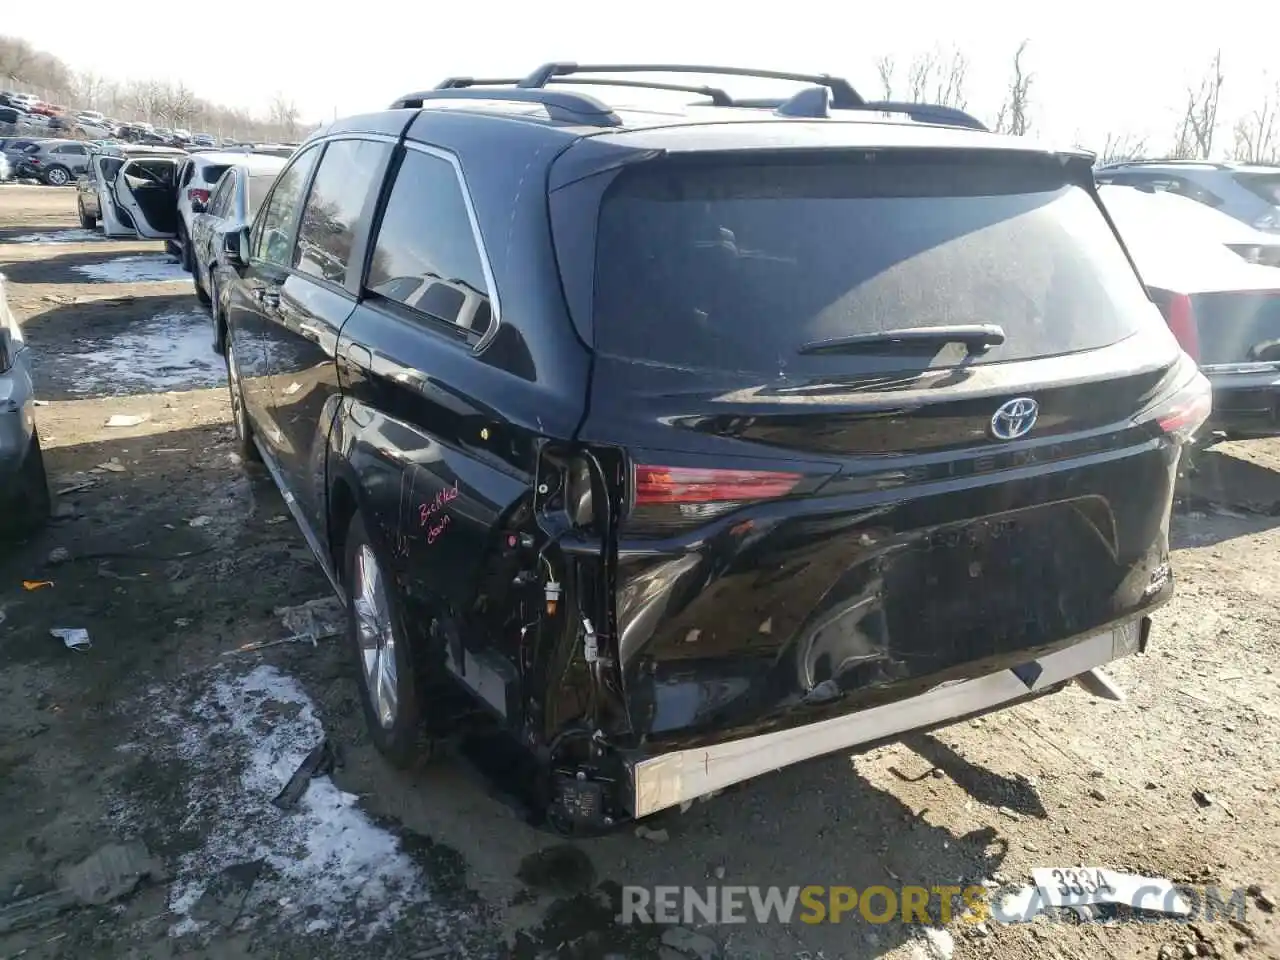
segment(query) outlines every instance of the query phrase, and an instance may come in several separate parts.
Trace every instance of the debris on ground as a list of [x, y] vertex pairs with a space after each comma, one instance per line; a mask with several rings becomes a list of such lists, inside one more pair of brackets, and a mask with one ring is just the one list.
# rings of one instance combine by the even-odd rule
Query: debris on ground
[[28, 592], [31, 592], [46, 588], [50, 588], [55, 586], [54, 582], [50, 580], [22, 580], [23, 589]]
[[272, 611], [281, 621], [290, 634], [290, 639], [309, 641], [314, 645], [317, 641], [342, 634], [346, 628], [346, 610], [336, 597], [330, 596], [311, 600], [295, 606], [277, 608]]
[[202, 923], [212, 923], [222, 927], [230, 927], [239, 919], [246, 901], [264, 866], [265, 860], [257, 860], [232, 864], [222, 870], [209, 884], [191, 909], [190, 914], [192, 919]]
[[56, 565], [67, 562], [71, 556], [70, 551], [64, 547], [57, 547], [50, 551], [46, 561], [50, 565]]
[[706, 935], [684, 927], [670, 927], [664, 931], [661, 937], [661, 943], [684, 956], [704, 960], [711, 960], [719, 953], [716, 941]]
[[164, 869], [153, 857], [145, 845], [138, 840], [120, 844], [116, 843], [104, 845], [84, 860], [66, 869], [62, 876], [62, 886], [74, 894], [79, 903], [86, 905], [104, 905], [115, 901], [131, 893], [145, 879], [160, 881], [166, 879]]
[[0, 934], [47, 923], [63, 912], [81, 906], [103, 906], [129, 896], [144, 879], [161, 882], [167, 879], [164, 869], [140, 841], [104, 845], [89, 856], [63, 870], [57, 888], [0, 907]]
[[111, 460], [98, 464], [94, 469], [95, 471], [120, 472], [126, 472], [126, 467], [119, 462], [118, 458], [112, 458]]
[[280, 809], [287, 810], [294, 808], [305, 792], [311, 780], [329, 773], [337, 766], [335, 751], [330, 741], [326, 738], [309, 752], [285, 786], [271, 802]]
[[126, 427], [138, 425], [146, 421], [148, 417], [144, 415], [135, 415], [113, 414], [106, 421], [105, 426], [110, 427]]
[[188, 526], [195, 528], [202, 528], [212, 522], [212, 517], [205, 515], [199, 515], [188, 520]]
[[248, 642], [233, 649], [223, 652], [222, 656], [231, 656], [236, 654], [259, 651], [265, 649], [294, 643], [312, 641], [310, 636], [290, 636], [289, 637], [279, 638], [269, 640]]
[[666, 843], [669, 839], [669, 832], [665, 829], [652, 829], [644, 825], [640, 825], [635, 828], [635, 835], [641, 839], [646, 839], [655, 843]]
[[67, 648], [73, 650], [80, 650], [89, 649], [92, 645], [88, 631], [84, 628], [54, 628], [50, 630], [52, 636], [62, 639]]
[[96, 485], [97, 481], [92, 479], [88, 479], [77, 482], [73, 482], [68, 485], [60, 487], [55, 491], [58, 496], [64, 496], [90, 488]]

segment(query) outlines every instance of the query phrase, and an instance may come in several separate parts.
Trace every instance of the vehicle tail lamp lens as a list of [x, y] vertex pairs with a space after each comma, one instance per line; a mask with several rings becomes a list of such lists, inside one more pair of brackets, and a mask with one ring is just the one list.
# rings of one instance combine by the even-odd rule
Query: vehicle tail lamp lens
[[670, 532], [715, 518], [750, 503], [780, 498], [790, 494], [803, 477], [799, 473], [779, 471], [635, 465], [633, 469], [633, 503], [627, 527], [645, 529], [655, 533]]
[[1180, 387], [1160, 399], [1136, 418], [1139, 423], [1156, 423], [1163, 433], [1181, 443], [1189, 442], [1207, 421], [1212, 411], [1212, 388], [1206, 377], [1197, 370], [1195, 375]]
[[1198, 335], [1192, 301], [1186, 294], [1175, 293], [1162, 301], [1159, 305], [1165, 321], [1181, 347], [1187, 354], [1198, 362], [1200, 358]]

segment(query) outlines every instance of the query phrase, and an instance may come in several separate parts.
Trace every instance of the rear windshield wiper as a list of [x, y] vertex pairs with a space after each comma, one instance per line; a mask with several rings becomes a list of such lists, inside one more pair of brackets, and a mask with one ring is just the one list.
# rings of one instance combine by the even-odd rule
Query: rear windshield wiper
[[798, 352], [803, 355], [872, 353], [883, 351], [897, 353], [929, 349], [935, 350], [952, 343], [962, 343], [969, 353], [983, 353], [993, 346], [1001, 345], [1006, 340], [1004, 330], [998, 324], [957, 324], [953, 325], [908, 328], [851, 335], [809, 342], [800, 347]]

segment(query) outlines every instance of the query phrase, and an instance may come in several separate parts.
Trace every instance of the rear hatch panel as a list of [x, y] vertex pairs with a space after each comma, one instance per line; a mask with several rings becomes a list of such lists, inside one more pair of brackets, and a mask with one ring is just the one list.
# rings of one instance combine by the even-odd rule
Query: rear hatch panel
[[[590, 400], [578, 441], [621, 458], [631, 478], [612, 491], [623, 519], [609, 547], [617, 557], [615, 610], [593, 612], [618, 634], [604, 639], [618, 665], [632, 736], [669, 745], [736, 737], [912, 694], [924, 687], [1020, 663], [1140, 612], [1168, 595], [1167, 527], [1178, 446], [1137, 416], [1169, 387], [1181, 354], [1099, 209], [1087, 171], [1043, 154], [961, 155], [912, 150], [770, 158], [655, 158], [601, 174], [617, 184], [582, 184], [601, 204], [595, 270], [586, 278], [562, 255], [561, 268], [571, 306], [592, 290], [589, 332], [596, 355]], [[1002, 326], [1005, 342], [979, 355], [953, 343], [928, 356], [904, 356], [888, 348], [849, 356], [807, 356], [801, 344], [839, 335], [978, 321]], [[998, 440], [992, 423], [1003, 404], [1031, 398], [1038, 412], [1026, 434]], [[708, 489], [682, 483], [699, 472], [732, 474], [720, 488], [743, 502], [707, 509]], [[763, 496], [742, 492], [742, 473], [794, 478]], [[669, 484], [653, 499], [652, 477]]]

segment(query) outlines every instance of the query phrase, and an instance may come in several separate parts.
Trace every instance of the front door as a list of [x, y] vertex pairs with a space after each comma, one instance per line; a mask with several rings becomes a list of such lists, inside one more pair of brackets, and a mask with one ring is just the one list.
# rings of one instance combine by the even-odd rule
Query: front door
[[284, 436], [274, 423], [270, 392], [266, 329], [278, 317], [281, 290], [287, 277], [301, 202], [321, 148], [315, 147], [301, 153], [281, 175], [254, 222], [250, 236], [249, 263], [239, 269], [227, 293], [228, 345], [240, 371], [245, 407], [257, 436], [274, 467]]

